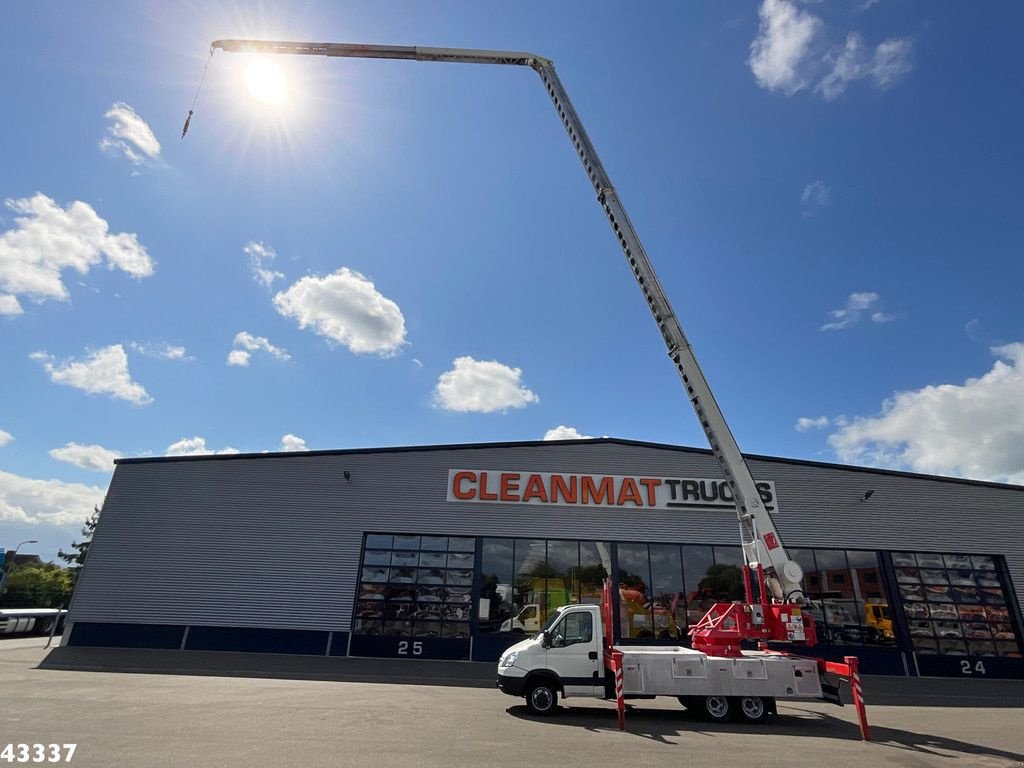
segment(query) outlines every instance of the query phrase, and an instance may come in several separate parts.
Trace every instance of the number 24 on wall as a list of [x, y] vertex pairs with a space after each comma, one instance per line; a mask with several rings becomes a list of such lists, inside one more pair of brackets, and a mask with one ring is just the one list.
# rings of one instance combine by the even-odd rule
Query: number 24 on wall
[[[398, 655], [410, 655], [410, 641], [399, 641], [398, 648]], [[418, 656], [422, 654], [423, 650], [423, 645], [421, 641], [415, 641], [411, 643], [411, 651], [412, 655]]]
[[961, 666], [961, 673], [964, 675], [970, 675], [975, 673], [985, 675], [986, 671], [982, 662], [978, 661], [972, 666], [971, 662], [967, 660], [961, 660], [960, 664]]

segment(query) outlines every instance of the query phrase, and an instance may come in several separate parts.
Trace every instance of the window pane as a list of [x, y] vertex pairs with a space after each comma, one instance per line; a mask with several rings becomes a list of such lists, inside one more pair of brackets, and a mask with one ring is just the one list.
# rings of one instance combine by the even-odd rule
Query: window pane
[[536, 633], [547, 618], [543, 600], [547, 574], [546, 557], [546, 542], [542, 540], [531, 540], [521, 539], [515, 541], [515, 557], [513, 611], [518, 614], [528, 608], [536, 609], [522, 614], [520, 618], [514, 617], [508, 630], [530, 634]]
[[745, 563], [741, 547], [732, 547], [714, 546], [715, 565], [706, 573], [706, 587], [715, 602], [730, 602], [744, 599], [745, 595], [741, 566]]
[[452, 552], [462, 552], [466, 551], [471, 552], [475, 552], [475, 539], [468, 537], [449, 537], [448, 549]]
[[420, 546], [420, 536], [416, 535], [395, 535], [394, 540], [393, 547], [397, 549], [418, 550]]
[[388, 551], [374, 551], [368, 550], [364, 552], [364, 565], [389, 565], [391, 560], [391, 553]]
[[482, 543], [481, 584], [480, 600], [478, 608], [478, 630], [483, 633], [498, 631], [503, 623], [510, 620], [513, 616], [512, 599], [513, 546], [512, 539], [490, 539], [485, 538]]
[[651, 584], [653, 600], [653, 610], [655, 634], [658, 639], [679, 639], [683, 637], [686, 625], [685, 604], [680, 547], [675, 545], [651, 544], [650, 549], [652, 579]]
[[610, 545], [605, 542], [585, 542], [580, 542], [580, 565], [578, 573], [579, 588], [580, 592], [579, 597], [581, 603], [601, 604], [604, 581], [611, 573]]
[[546, 603], [549, 612], [554, 610], [564, 605], [577, 602], [578, 586], [574, 581], [579, 564], [579, 546], [577, 541], [569, 541], [553, 540], [548, 542], [547, 553], [547, 562], [548, 572], [546, 584]]
[[367, 534], [365, 548], [390, 549], [392, 546], [393, 537], [391, 535], [371, 534]]
[[695, 546], [687, 545], [682, 547], [685, 589], [687, 596], [687, 616], [689, 625], [695, 624], [702, 618], [715, 602], [712, 598], [710, 590], [702, 585], [709, 570], [714, 564], [712, 547], [706, 546]]
[[448, 537], [423, 536], [421, 540], [420, 549], [428, 551], [446, 551], [448, 547]]
[[618, 543], [618, 552], [620, 613], [620, 630], [622, 638], [654, 638], [655, 634], [651, 608], [650, 575], [650, 560], [647, 544]]

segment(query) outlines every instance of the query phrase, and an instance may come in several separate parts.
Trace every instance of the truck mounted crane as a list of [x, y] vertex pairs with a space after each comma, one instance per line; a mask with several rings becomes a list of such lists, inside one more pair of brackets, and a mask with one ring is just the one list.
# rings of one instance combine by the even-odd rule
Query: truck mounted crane
[[[260, 54], [289, 54], [357, 58], [382, 58], [420, 61], [528, 66], [538, 74], [571, 141], [652, 314], [690, 402], [735, 500], [744, 560], [745, 602], [716, 604], [691, 631], [694, 652], [745, 664], [743, 641], [756, 641], [767, 654], [767, 643], [775, 641], [811, 645], [817, 641], [812, 617], [799, 609], [804, 600], [801, 565], [790, 558], [772, 518], [761, 499], [755, 481], [629, 217], [550, 59], [528, 52], [407, 46], [224, 39], [213, 42], [210, 50]], [[606, 604], [601, 623], [606, 625], [604, 663], [616, 680], [620, 719], [623, 724], [622, 687], [623, 653], [612, 646], [610, 588], [606, 586]], [[818, 671], [856, 677], [856, 660], [850, 666], [818, 662]], [[701, 701], [724, 700], [724, 696], [702, 696]], [[866, 720], [862, 718], [862, 734], [867, 739]], [[683, 660], [672, 660], [678, 668]], [[548, 639], [547, 628], [541, 634]]]

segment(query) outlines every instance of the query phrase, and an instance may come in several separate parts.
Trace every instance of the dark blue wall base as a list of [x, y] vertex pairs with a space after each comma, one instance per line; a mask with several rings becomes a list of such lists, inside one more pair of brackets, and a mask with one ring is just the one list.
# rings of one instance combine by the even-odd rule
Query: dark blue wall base
[[861, 674], [896, 676], [906, 676], [908, 672], [913, 675], [913, 669], [905, 669], [901, 651], [894, 647], [840, 646], [818, 645], [810, 648], [796, 645], [771, 645], [773, 649], [785, 651], [792, 654], [824, 659], [842, 663], [844, 656], [856, 656], [859, 661], [859, 670]]
[[263, 629], [228, 627], [204, 627], [192, 626], [189, 631], [185, 646], [185, 650], [224, 651], [318, 655], [326, 655], [329, 632], [324, 631], [314, 631], [275, 629]]
[[158, 625], [82, 622], [75, 622], [68, 643], [73, 646], [166, 649], [180, 649], [186, 626], [176, 625]]
[[503, 652], [509, 647], [528, 638], [526, 634], [486, 634], [473, 637], [473, 661], [488, 662], [497, 662]]

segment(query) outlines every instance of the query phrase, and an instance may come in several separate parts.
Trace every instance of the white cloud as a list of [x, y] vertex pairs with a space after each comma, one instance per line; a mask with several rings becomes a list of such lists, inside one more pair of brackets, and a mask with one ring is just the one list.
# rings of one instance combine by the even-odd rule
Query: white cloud
[[84, 469], [101, 472], [111, 472], [114, 468], [114, 460], [121, 457], [121, 453], [109, 450], [99, 445], [85, 445], [69, 442], [64, 447], [50, 450], [49, 455], [54, 459], [69, 463]]
[[107, 222], [87, 203], [75, 201], [64, 210], [47, 196], [37, 193], [34, 197], [6, 201], [7, 207], [16, 213], [15, 226], [0, 235], [0, 314], [18, 315], [23, 311], [16, 297], [20, 294], [37, 302], [69, 299], [68, 290], [62, 279], [62, 270], [72, 269], [83, 275], [106, 258], [108, 269], [118, 268], [135, 277], [145, 277], [153, 274], [153, 262], [135, 234], [127, 233], [110, 234]]
[[354, 353], [376, 353], [382, 356], [393, 356], [406, 342], [404, 316], [396, 303], [379, 293], [373, 283], [361, 274], [345, 267], [325, 277], [307, 276], [274, 297], [274, 304], [279, 314], [296, 319], [301, 328], [313, 327], [314, 331], [332, 341], [345, 345]]
[[869, 54], [860, 33], [852, 32], [847, 37], [844, 45], [829, 52], [823, 60], [831, 68], [814, 89], [827, 100], [833, 100], [843, 93], [851, 82], [865, 78], [871, 78], [877, 88], [886, 89], [895, 84], [899, 77], [912, 69], [912, 42], [907, 38], [892, 38], [884, 41], [875, 48], [874, 52]]
[[869, 67], [869, 73], [878, 88], [885, 89], [891, 87], [901, 75], [908, 73], [913, 69], [912, 54], [912, 41], [907, 38], [892, 38], [884, 41], [877, 46]]
[[592, 436], [584, 435], [579, 432], [576, 428], [559, 424], [557, 427], [547, 430], [543, 436], [543, 440], [559, 440], [582, 439], [592, 439]]
[[171, 360], [193, 360], [187, 355], [187, 351], [184, 346], [172, 345], [167, 342], [143, 343], [132, 341], [128, 343], [129, 348], [146, 356], [158, 359]]
[[1024, 372], [1024, 342], [991, 348], [997, 359], [991, 370], [980, 377], [968, 379], [961, 385], [948, 384], [930, 385], [917, 390], [896, 393], [884, 402], [880, 416], [865, 418], [859, 417], [829, 437], [829, 443], [843, 461], [895, 468], [907, 468], [917, 472], [963, 476], [978, 479], [1024, 484]]
[[30, 355], [32, 359], [39, 361], [55, 383], [65, 384], [93, 394], [108, 394], [115, 398], [122, 399], [139, 405], [150, 404], [153, 400], [147, 393], [143, 386], [132, 380], [127, 363], [127, 356], [122, 345], [115, 344], [93, 352], [87, 351], [87, 358], [83, 361], [70, 359], [56, 363], [52, 356], [44, 352], [37, 352]]
[[486, 413], [524, 407], [528, 404], [539, 402], [538, 396], [521, 384], [521, 369], [513, 368], [496, 361], [478, 361], [468, 355], [454, 359], [453, 369], [441, 374], [435, 388], [435, 402], [441, 409], [453, 411]]
[[781, 90], [789, 96], [807, 86], [808, 82], [803, 66], [810, 53], [815, 38], [823, 28], [823, 23], [818, 17], [799, 9], [792, 3], [785, 0], [764, 0], [759, 11], [760, 23], [758, 35], [751, 44], [748, 63], [759, 85], [767, 90]]
[[249, 257], [250, 267], [255, 281], [269, 288], [275, 280], [284, 278], [285, 274], [270, 269], [270, 265], [276, 257], [276, 251], [261, 242], [251, 241], [244, 247], [244, 251]]
[[295, 435], [288, 433], [281, 438], [281, 451], [308, 451], [305, 440]]
[[10, 295], [0, 295], [0, 316], [4, 315], [11, 316], [23, 314], [23, 310], [16, 296]]
[[803, 217], [807, 218], [815, 215], [828, 204], [830, 199], [831, 187], [825, 185], [822, 180], [817, 180], [806, 185], [801, 196], [801, 200], [803, 204]]
[[184, 438], [172, 444], [166, 450], [164, 455], [169, 456], [206, 455], [223, 454], [238, 454], [239, 450], [229, 446], [219, 450], [214, 450], [207, 448], [205, 439], [199, 436], [195, 436], [191, 438]]
[[895, 320], [897, 316], [886, 313], [878, 309], [880, 298], [879, 294], [872, 292], [856, 292], [849, 294], [845, 308], [828, 311], [831, 321], [821, 326], [819, 330], [826, 331], [842, 330], [858, 323], [863, 315], [867, 313], [872, 321], [877, 324], [883, 324]]
[[103, 488], [75, 483], [68, 483], [58, 480], [40, 480], [23, 477], [0, 470], [0, 521], [65, 526], [80, 524], [92, 513], [94, 507], [102, 503], [105, 493]]
[[965, 325], [965, 332], [972, 341], [981, 341], [979, 333], [981, 329], [981, 322], [977, 317], [968, 321]]
[[242, 350], [231, 350], [227, 357], [227, 364], [230, 366], [247, 367], [249, 364], [251, 355], [249, 352]]
[[4, 447], [15, 439], [11, 434], [7, 432], [0, 428], [0, 447]]
[[161, 147], [153, 132], [144, 119], [137, 114], [131, 106], [122, 102], [116, 102], [103, 116], [111, 121], [107, 128], [107, 134], [99, 143], [100, 148], [109, 153], [122, 155], [134, 165], [141, 165], [148, 160], [153, 161], [159, 160]]
[[251, 357], [251, 353], [257, 351], [264, 351], [280, 360], [285, 361], [290, 359], [290, 355], [284, 350], [273, 345], [267, 338], [255, 336], [245, 331], [240, 331], [235, 337], [233, 343], [236, 348], [229, 352], [227, 360], [227, 365], [248, 367]]
[[796, 431], [805, 432], [814, 429], [822, 429], [830, 425], [830, 420], [824, 416], [816, 418], [800, 417], [795, 426]]
[[814, 80], [819, 80], [813, 90], [829, 101], [841, 95], [852, 81], [869, 78], [877, 88], [887, 89], [896, 83], [900, 77], [913, 69], [912, 54], [913, 45], [910, 38], [888, 38], [872, 49], [866, 45], [862, 35], [855, 31], [847, 33], [843, 44], [829, 47], [826, 41], [829, 36], [822, 20], [789, 0], [764, 0], [759, 11], [760, 21], [758, 33], [751, 44], [748, 62], [758, 84], [768, 90], [779, 90], [790, 96], [805, 88]]

